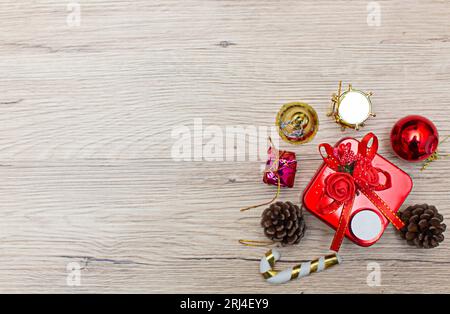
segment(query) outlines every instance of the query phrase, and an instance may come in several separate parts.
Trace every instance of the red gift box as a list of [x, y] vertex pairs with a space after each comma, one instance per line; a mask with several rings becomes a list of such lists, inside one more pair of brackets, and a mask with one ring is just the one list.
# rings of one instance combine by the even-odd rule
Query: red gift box
[[353, 242], [361, 246], [369, 246], [377, 242], [390, 222], [397, 228], [401, 228], [405, 225], [396, 215], [396, 213], [412, 189], [412, 181], [409, 175], [387, 160], [376, 153], [378, 148], [378, 141], [375, 135], [369, 133], [360, 142], [352, 138], [344, 138], [333, 147], [327, 144], [321, 144], [319, 148], [324, 162], [305, 190], [303, 196], [303, 204], [305, 208], [337, 231], [330, 249], [338, 251], [344, 235]]
[[263, 182], [267, 184], [277, 186], [279, 182], [281, 187], [285, 187], [292, 188], [294, 185], [297, 166], [296, 154], [292, 152], [281, 150], [276, 149], [271, 145], [268, 150], [268, 155], [269, 155], [263, 177]]

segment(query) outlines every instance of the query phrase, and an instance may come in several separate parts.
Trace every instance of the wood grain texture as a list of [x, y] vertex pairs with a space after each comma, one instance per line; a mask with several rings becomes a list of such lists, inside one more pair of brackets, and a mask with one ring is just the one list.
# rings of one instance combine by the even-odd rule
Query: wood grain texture
[[[258, 273], [258, 261], [266, 249], [238, 246], [238, 238], [262, 239], [258, 210], [239, 214], [238, 208], [267, 200], [275, 190], [261, 183], [260, 162], [173, 162], [171, 130], [182, 125], [192, 128], [194, 118], [201, 118], [205, 126], [251, 125], [272, 127], [276, 112], [284, 102], [302, 100], [314, 105], [322, 125], [314, 141], [300, 147], [282, 146], [298, 153], [300, 166], [294, 189], [282, 191], [282, 200], [297, 200], [321, 161], [316, 149], [320, 142], [336, 142], [343, 134], [325, 115], [338, 80], [353, 83], [355, 87], [374, 92], [373, 100], [378, 117], [369, 121], [365, 130], [375, 132], [382, 142], [380, 153], [412, 175], [415, 187], [405, 203], [434, 203], [446, 217], [450, 217], [450, 166], [447, 159], [433, 164], [427, 172], [419, 172], [420, 165], [399, 161], [389, 149], [388, 132], [395, 121], [408, 113], [421, 113], [434, 121], [441, 134], [450, 134], [449, 106], [450, 76], [450, 3], [446, 1], [377, 1], [381, 8], [381, 25], [373, 28], [367, 24], [367, 1], [281, 1], [145, 0], [81, 1], [81, 27], [67, 27], [67, 0], [0, 1], [0, 175], [2, 182], [0, 189], [0, 292], [157, 292], [287, 293], [346, 292], [450, 292], [450, 240], [435, 250], [419, 250], [406, 246], [390, 226], [380, 241], [371, 248], [360, 248], [345, 240], [341, 252], [345, 263], [332, 269], [282, 286], [267, 285]], [[324, 254], [334, 232], [307, 213], [307, 235], [297, 247], [282, 248], [283, 267]], [[368, 262], [379, 262], [382, 272], [382, 286], [370, 288], [366, 282]], [[81, 286], [66, 286], [66, 265], [70, 262], [81, 263]], [[344, 135], [357, 136], [364, 134], [348, 131]], [[450, 151], [448, 143], [441, 150]]]

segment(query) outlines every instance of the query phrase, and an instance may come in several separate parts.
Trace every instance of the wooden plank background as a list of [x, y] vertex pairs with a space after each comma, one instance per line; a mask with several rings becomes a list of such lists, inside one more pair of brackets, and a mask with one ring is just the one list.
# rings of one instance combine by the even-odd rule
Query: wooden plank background
[[[81, 1], [81, 25], [73, 28], [66, 24], [68, 0], [0, 1], [0, 30], [0, 292], [220, 292], [224, 293], [407, 292], [450, 292], [450, 239], [431, 251], [408, 247], [390, 226], [378, 244], [364, 249], [345, 240], [341, 252], [345, 263], [326, 272], [281, 286], [268, 285], [258, 274], [259, 259], [266, 249], [239, 246], [238, 238], [264, 239], [259, 224], [260, 209], [240, 214], [239, 207], [265, 201], [273, 195], [274, 189], [261, 183], [261, 161], [220, 162], [196, 161], [175, 162], [171, 155], [173, 129], [183, 125], [192, 128], [194, 118], [201, 118], [205, 126], [255, 125], [272, 126], [279, 107], [285, 102], [301, 100], [312, 104], [318, 112], [322, 127], [313, 142], [297, 147], [282, 143], [280, 147], [297, 152], [299, 163], [295, 189], [282, 191], [281, 199], [296, 201], [321, 162], [316, 149], [320, 142], [334, 143], [342, 136], [361, 136], [365, 132], [341, 131], [326, 115], [330, 94], [336, 90], [338, 79], [353, 83], [355, 87], [374, 92], [373, 100], [377, 117], [369, 121], [364, 131], [374, 131], [382, 142], [380, 153], [412, 175], [415, 186], [405, 204], [434, 203], [447, 219], [450, 215], [450, 164], [445, 160], [434, 163], [426, 172], [419, 172], [420, 165], [399, 161], [389, 147], [388, 133], [396, 119], [413, 112], [432, 118], [441, 134], [450, 134], [449, 108], [450, 72], [450, 1], [358, 1], [328, 0], [324, 1], [264, 0], [233, 1], [193, 0], [107, 0]], [[334, 232], [307, 212], [307, 234], [298, 246], [281, 249], [284, 267], [325, 254]], [[81, 286], [68, 286], [66, 265], [72, 261], [81, 264]], [[382, 286], [371, 287], [366, 283], [369, 262], [380, 263]], [[379, 27], [366, 22], [376, 4], [381, 10]], [[448, 143], [440, 149], [450, 151]]]

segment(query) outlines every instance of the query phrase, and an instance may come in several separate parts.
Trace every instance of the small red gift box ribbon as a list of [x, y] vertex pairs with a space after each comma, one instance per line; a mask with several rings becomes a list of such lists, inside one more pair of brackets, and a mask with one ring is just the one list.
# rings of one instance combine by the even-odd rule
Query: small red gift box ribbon
[[[372, 161], [376, 154], [378, 149], [378, 138], [372, 133], [367, 133], [358, 145], [358, 150], [357, 155], [351, 150], [351, 143], [342, 144], [334, 148], [328, 144], [319, 144], [319, 151], [327, 166], [336, 172], [328, 175], [325, 181], [325, 186], [322, 197], [325, 195], [333, 200], [330, 204], [319, 208], [322, 214], [330, 214], [342, 207], [340, 218], [330, 249], [338, 252], [342, 242], [348, 225], [350, 216], [357, 191], [359, 191], [365, 195], [398, 230], [404, 227], [404, 223], [400, 219], [387, 203], [383, 201], [375, 191], [380, 191], [388, 189], [392, 186], [390, 174], [383, 170], [372, 165]], [[385, 177], [385, 182], [380, 184], [380, 173]]]

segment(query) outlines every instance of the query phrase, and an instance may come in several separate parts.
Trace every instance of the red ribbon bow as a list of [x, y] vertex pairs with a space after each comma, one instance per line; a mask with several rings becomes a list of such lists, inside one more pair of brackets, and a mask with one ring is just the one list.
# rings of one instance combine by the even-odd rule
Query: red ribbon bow
[[[374, 192], [388, 189], [392, 186], [391, 181], [391, 177], [389, 173], [372, 165], [372, 161], [376, 154], [378, 149], [378, 138], [372, 133], [368, 133], [361, 141], [358, 146], [358, 150], [357, 155], [351, 150], [351, 143], [342, 144], [334, 148], [328, 144], [319, 144], [319, 151], [328, 167], [337, 172], [329, 175], [325, 180], [325, 186], [324, 193], [334, 201], [320, 209], [323, 214], [330, 214], [343, 206], [334, 238], [330, 247], [331, 250], [338, 251], [345, 235], [353, 205], [356, 193], [358, 191], [365, 195], [382, 213], [398, 230], [404, 227], [404, 223], [399, 218], [393, 210]], [[384, 183], [380, 183], [380, 173], [385, 177]], [[325, 157], [322, 150], [325, 150]]]

